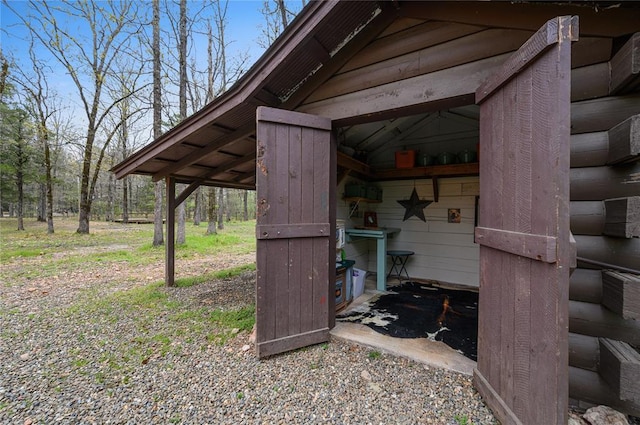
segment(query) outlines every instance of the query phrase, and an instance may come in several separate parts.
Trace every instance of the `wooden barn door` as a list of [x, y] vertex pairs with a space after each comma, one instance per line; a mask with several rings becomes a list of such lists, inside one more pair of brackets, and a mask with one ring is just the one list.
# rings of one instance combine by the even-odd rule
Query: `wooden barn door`
[[257, 208], [257, 262], [256, 343], [258, 356], [263, 357], [329, 340], [329, 331], [335, 320], [335, 290], [335, 213], [336, 153], [329, 119], [311, 115], [260, 106], [257, 112], [257, 158], [256, 162]]
[[480, 281], [478, 361], [474, 379], [477, 388], [503, 424], [566, 424], [568, 403], [568, 290], [571, 255], [569, 222], [570, 82], [571, 41], [578, 38], [577, 18], [562, 17], [551, 20], [520, 48], [475, 94], [480, 107], [480, 209], [476, 240], [480, 245]]

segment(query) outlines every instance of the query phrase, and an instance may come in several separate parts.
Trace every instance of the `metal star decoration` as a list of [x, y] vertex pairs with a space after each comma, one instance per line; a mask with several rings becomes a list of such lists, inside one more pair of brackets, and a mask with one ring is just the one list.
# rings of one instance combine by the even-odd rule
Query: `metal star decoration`
[[414, 186], [413, 191], [409, 200], [398, 200], [397, 202], [401, 205], [406, 209], [403, 220], [404, 221], [413, 216], [419, 217], [422, 221], [426, 222], [426, 220], [423, 209], [429, 205], [434, 201], [424, 200], [420, 200], [420, 199]]

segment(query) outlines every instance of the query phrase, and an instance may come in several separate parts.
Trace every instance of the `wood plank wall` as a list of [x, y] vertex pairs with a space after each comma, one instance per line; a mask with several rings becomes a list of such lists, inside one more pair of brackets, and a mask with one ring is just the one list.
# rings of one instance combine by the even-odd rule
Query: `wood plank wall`
[[[376, 183], [383, 189], [383, 202], [379, 204], [359, 204], [360, 211], [369, 210], [376, 212], [379, 226], [400, 228], [402, 230], [388, 241], [388, 249], [412, 250], [416, 253], [407, 264], [409, 276], [421, 279], [432, 279], [444, 282], [479, 287], [479, 248], [473, 241], [475, 209], [475, 198], [479, 191], [479, 177], [444, 178], [439, 180], [439, 202], [430, 204], [424, 211], [427, 222], [423, 222], [415, 216], [403, 222], [405, 209], [396, 201], [410, 198], [414, 185], [413, 181], [393, 181]], [[347, 243], [346, 250], [347, 257], [356, 261], [356, 267], [370, 271], [376, 271], [376, 241], [365, 242]], [[348, 227], [364, 224], [361, 216], [348, 219], [348, 205], [342, 198], [345, 182], [338, 186], [338, 201], [337, 218], [346, 220]], [[433, 187], [431, 179], [415, 181], [416, 191], [421, 199], [433, 199]], [[448, 208], [459, 208], [461, 213], [461, 223], [447, 223]], [[352, 179], [345, 179], [346, 183], [358, 180]]]

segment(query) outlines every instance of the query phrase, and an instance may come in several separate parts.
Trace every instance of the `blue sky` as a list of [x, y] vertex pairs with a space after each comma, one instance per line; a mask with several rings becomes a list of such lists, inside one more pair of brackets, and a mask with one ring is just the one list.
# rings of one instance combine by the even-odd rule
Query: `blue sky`
[[[227, 55], [228, 60], [232, 65], [237, 54], [248, 54], [249, 58], [243, 67], [245, 71], [257, 60], [264, 50], [258, 42], [262, 35], [265, 19], [261, 12], [264, 0], [229, 0], [227, 11], [227, 30], [225, 35], [227, 43], [230, 43]], [[5, 1], [20, 14], [26, 16], [29, 7], [25, 0], [0, 0], [0, 45], [5, 56], [16, 59], [17, 63], [29, 64], [27, 40], [28, 32], [20, 23], [20, 19], [4, 5]], [[79, 113], [82, 109], [76, 88], [65, 70], [43, 47], [36, 53], [49, 65], [48, 74], [57, 76], [49, 80], [49, 88], [60, 97], [68, 114], [79, 120], [83, 119]], [[201, 72], [206, 70], [207, 42], [204, 36], [194, 36], [194, 46], [189, 46], [190, 54], [194, 56]], [[82, 26], [61, 15], [58, 19], [60, 24], [69, 28], [72, 33], [81, 34], [88, 31]], [[191, 16], [202, 7], [202, 2], [197, 0], [188, 0], [189, 16]], [[148, 7], [148, 16], [151, 15], [151, 0], [137, 0], [140, 7]], [[206, 19], [201, 19], [194, 30], [206, 31]], [[299, 10], [302, 4], [301, 0], [290, 1], [290, 7]], [[161, 23], [162, 31], [168, 36], [170, 25], [167, 21]], [[177, 0], [166, 0], [172, 7], [177, 11]], [[200, 15], [204, 18], [211, 16], [213, 12]], [[52, 6], [59, 2], [53, 0], [47, 3]], [[161, 0], [161, 9], [166, 1]]]
[[[261, 35], [261, 26], [265, 22], [260, 10], [263, 4], [263, 0], [230, 0], [227, 13], [228, 22], [227, 26], [228, 30], [227, 37], [232, 43], [231, 47], [243, 52], [248, 50], [254, 62], [264, 50], [259, 47], [257, 41]], [[7, 8], [3, 0], [0, 4], [0, 22], [2, 30], [0, 37], [2, 48], [5, 53], [12, 51], [17, 54], [21, 53], [23, 42], [21, 38], [25, 38], [26, 30], [20, 26], [18, 18]], [[27, 9], [27, 2], [23, 0], [8, 0], [9, 5], [20, 13], [24, 13]], [[199, 1], [189, 1], [189, 6], [191, 10], [198, 8]], [[203, 46], [201, 50], [205, 53], [207, 46]], [[151, 0], [145, 2], [151, 8]], [[296, 6], [301, 2], [292, 2]], [[53, 5], [56, 1], [50, 1]]]

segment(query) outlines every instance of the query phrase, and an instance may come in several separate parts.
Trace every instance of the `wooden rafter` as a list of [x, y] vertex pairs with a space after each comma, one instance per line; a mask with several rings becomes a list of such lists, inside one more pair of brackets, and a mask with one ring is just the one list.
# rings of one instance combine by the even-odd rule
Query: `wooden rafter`
[[153, 182], [157, 181], [174, 173], [181, 169], [191, 165], [196, 162], [220, 149], [226, 145], [247, 137], [255, 133], [255, 124], [252, 122], [246, 124], [234, 131], [221, 137], [215, 141], [203, 147], [188, 154], [176, 162], [164, 168], [153, 175]]

